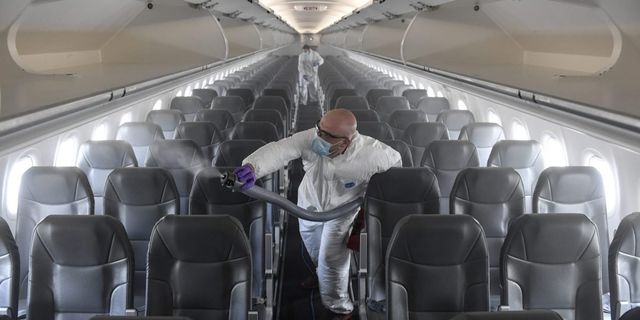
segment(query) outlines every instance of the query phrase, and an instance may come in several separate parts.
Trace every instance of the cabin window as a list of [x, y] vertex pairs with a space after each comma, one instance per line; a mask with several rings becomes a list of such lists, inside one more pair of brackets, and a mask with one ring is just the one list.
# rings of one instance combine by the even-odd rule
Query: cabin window
[[459, 99], [461, 100], [458, 100], [457, 105], [458, 109], [461, 110], [468, 110], [468, 108], [466, 104], [463, 100]]
[[195, 89], [199, 89], [200, 88], [200, 84], [199, 83], [195, 83], [194, 87]]
[[176, 93], [176, 97], [180, 97], [184, 95], [183, 94], [182, 90], [180, 90]]
[[443, 91], [438, 91], [436, 95], [438, 97], [444, 97], [443, 93], [441, 92]]
[[435, 97], [436, 95], [435, 91], [434, 90], [431, 86], [428, 86], [427, 89], [427, 93], [428, 97]]
[[158, 110], [162, 109], [162, 107], [163, 103], [161, 99], [159, 99], [154, 103], [153, 108], [153, 110]]
[[130, 112], [125, 114], [124, 114], [121, 119], [119, 124], [121, 125], [125, 123], [131, 122], [132, 120], [132, 116]]
[[215, 77], [212, 75], [209, 79], [208, 83], [211, 84], [213, 84], [215, 80]]
[[201, 87], [204, 88], [205, 88], [207, 84], [207, 80], [205, 80], [207, 79], [203, 80]]
[[542, 143], [544, 161], [545, 167], [558, 166], [566, 166], [568, 162], [565, 149], [561, 141], [554, 134], [548, 133], [543, 136]]
[[512, 125], [512, 139], [515, 140], [528, 140], [530, 139], [530, 135], [528, 130], [525, 124], [521, 121], [517, 119], [514, 119], [514, 121]]
[[70, 135], [61, 141], [58, 146], [56, 152], [55, 161], [55, 165], [59, 167], [64, 167], [75, 166], [77, 153], [79, 144], [76, 135]]
[[106, 140], [108, 139], [109, 129], [107, 123], [102, 123], [96, 127], [93, 131], [91, 140], [97, 141]]
[[425, 87], [422, 83], [418, 83], [418, 88], [422, 90], [426, 89], [425, 88]]
[[187, 97], [192, 95], [192, 88], [191, 86], [187, 86], [186, 90], [185, 88], [184, 96], [186, 96]]
[[20, 187], [23, 174], [30, 168], [36, 165], [35, 158], [30, 155], [23, 155], [12, 165], [8, 175], [7, 183], [5, 187], [6, 192], [5, 193], [6, 197], [5, 199], [7, 207], [9, 213], [13, 218], [16, 215], [18, 206], [18, 200]]
[[495, 110], [491, 109], [489, 109], [487, 114], [487, 118], [488, 122], [495, 123], [501, 125], [502, 125], [502, 122], [500, 117]]
[[617, 202], [617, 189], [616, 180], [611, 167], [607, 161], [600, 156], [590, 151], [586, 158], [586, 165], [593, 167], [599, 172], [602, 178], [603, 186], [605, 191], [605, 195], [607, 208], [607, 213], [609, 217], [613, 214], [613, 210], [616, 206]]

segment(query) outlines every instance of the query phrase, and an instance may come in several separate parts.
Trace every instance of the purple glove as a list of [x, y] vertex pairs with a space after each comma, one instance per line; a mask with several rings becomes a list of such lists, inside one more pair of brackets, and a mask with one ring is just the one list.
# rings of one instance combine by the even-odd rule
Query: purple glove
[[254, 186], [256, 182], [256, 176], [253, 168], [250, 164], [246, 164], [242, 166], [235, 169], [234, 172], [239, 182], [243, 183], [242, 190], [247, 190]]

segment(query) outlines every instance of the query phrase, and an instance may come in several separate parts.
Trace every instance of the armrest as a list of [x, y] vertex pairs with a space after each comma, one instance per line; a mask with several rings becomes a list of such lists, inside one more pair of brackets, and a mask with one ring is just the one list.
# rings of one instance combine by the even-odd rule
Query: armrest
[[258, 312], [253, 310], [249, 310], [251, 311], [248, 311], [248, 320], [259, 320]]
[[510, 308], [510, 306], [504, 305], [500, 305], [499, 307], [498, 305], [497, 311], [501, 312], [503, 311], [507, 312], [505, 311], [511, 311]]
[[125, 312], [125, 316], [136, 316], [138, 315], [138, 311], [135, 309], [126, 309]]
[[9, 316], [7, 317], [12, 318], [13, 314], [12, 309], [9, 307], [1, 307], [0, 310], [0, 316]]

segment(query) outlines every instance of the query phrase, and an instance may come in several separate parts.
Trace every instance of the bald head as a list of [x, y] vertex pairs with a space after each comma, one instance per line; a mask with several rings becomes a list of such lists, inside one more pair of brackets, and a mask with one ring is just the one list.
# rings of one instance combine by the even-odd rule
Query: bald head
[[322, 129], [336, 136], [351, 138], [356, 132], [357, 126], [357, 122], [354, 114], [350, 111], [346, 109], [335, 109], [326, 113], [322, 118], [320, 122], [320, 125]]

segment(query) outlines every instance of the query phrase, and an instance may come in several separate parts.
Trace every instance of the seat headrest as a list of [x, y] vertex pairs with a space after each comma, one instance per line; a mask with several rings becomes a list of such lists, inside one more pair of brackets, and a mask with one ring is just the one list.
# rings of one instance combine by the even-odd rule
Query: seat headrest
[[175, 129], [179, 123], [184, 122], [185, 120], [184, 116], [180, 110], [152, 110], [147, 114], [146, 121], [159, 125], [163, 131], [171, 131]]
[[177, 188], [170, 173], [164, 169], [160, 168], [120, 168], [113, 171], [108, 177], [105, 186], [105, 201], [114, 201], [128, 205], [145, 206], [161, 204], [171, 201], [178, 201], [179, 195]]
[[376, 174], [371, 178], [367, 187], [366, 197], [397, 203], [407, 203], [431, 201], [435, 200], [437, 203], [440, 194], [436, 176], [431, 171], [426, 168], [392, 168], [385, 172]]
[[468, 261], [487, 259], [487, 247], [483, 230], [479, 223], [473, 217], [466, 215], [409, 215], [398, 222], [394, 230], [387, 253], [387, 262], [391, 259], [397, 259], [421, 265], [442, 266], [461, 265]]
[[205, 106], [203, 102], [200, 98], [195, 96], [189, 97], [175, 97], [172, 99], [170, 109], [179, 110], [184, 114], [193, 114], [200, 110], [205, 109]]
[[[374, 102], [377, 106], [377, 101], [380, 97], [387, 96], [393, 96], [393, 90], [387, 89], [377, 88], [373, 88], [375, 89], [369, 89], [366, 94], [366, 96], [369, 101], [370, 102]], [[374, 99], [375, 97], [375, 102], [370, 99]]]
[[158, 141], [152, 144], [149, 149], [149, 153], [146, 162], [146, 167], [161, 167], [167, 169], [189, 169], [198, 170], [206, 165], [205, 158], [200, 147], [192, 140], [164, 140], [162, 141]]
[[408, 101], [405, 97], [389, 96], [380, 96], [377, 101], [375, 109], [380, 112], [386, 113], [390, 113], [396, 110], [410, 110], [410, 106]]
[[249, 242], [240, 223], [234, 218], [228, 215], [192, 216], [186, 216], [168, 215], [161, 219], [154, 228], [149, 246], [150, 253], [164, 247], [175, 260], [186, 261], [193, 263], [214, 263], [249, 257], [251, 253]]
[[513, 221], [509, 229], [503, 248], [503, 255], [511, 256], [521, 260], [544, 264], [562, 264], [573, 263], [583, 260], [600, 257], [596, 225], [584, 214], [530, 214], [521, 216]]
[[244, 101], [241, 97], [235, 96], [219, 96], [214, 98], [213, 102], [212, 109], [219, 109], [226, 110], [232, 113], [243, 112], [246, 110]]
[[358, 96], [342, 96], [338, 98], [334, 107], [336, 109], [343, 108], [341, 109], [365, 110], [369, 110], [369, 105], [365, 97]]
[[138, 165], [134, 151], [130, 144], [124, 141], [112, 140], [105, 140], [101, 141], [86, 141], [79, 147], [77, 162], [77, 166], [82, 169], [111, 169], [121, 167], [134, 167]]
[[264, 141], [268, 143], [269, 142], [277, 141], [279, 139], [277, 129], [272, 123], [261, 121], [257, 121], [255, 122], [243, 122], [237, 123], [231, 134], [231, 139], [241, 139], [245, 140], [250, 139], [255, 139]]
[[640, 213], [636, 212], [628, 215], [622, 219], [615, 234], [615, 236], [611, 244], [611, 248], [610, 252], [619, 252], [636, 257], [640, 257], [640, 236]]
[[265, 106], [281, 105], [286, 107], [286, 102], [283, 97], [279, 96], [262, 96], [257, 98], [254, 102], [254, 108], [259, 108]]
[[439, 97], [422, 97], [418, 104], [417, 108], [424, 111], [428, 114], [433, 114], [437, 115], [441, 112], [450, 109], [450, 105], [447, 98]]
[[93, 193], [88, 180], [84, 172], [76, 167], [31, 167], [23, 174], [20, 186], [20, 198], [26, 200], [33, 201], [38, 203], [50, 205], [65, 204], [87, 199], [93, 204]]
[[504, 131], [502, 127], [495, 123], [485, 123], [478, 122], [465, 125], [461, 130], [459, 140], [468, 140], [475, 144], [478, 147], [492, 147], [496, 143], [501, 140], [505, 139]]
[[420, 146], [424, 147], [428, 146], [432, 142], [438, 140], [448, 140], [448, 131], [446, 127], [441, 123], [437, 123], [420, 122], [416, 123], [412, 123], [405, 129], [403, 138], [402, 140], [413, 146]]
[[390, 127], [387, 123], [381, 122], [375, 122], [363, 121], [357, 123], [357, 131], [361, 134], [372, 137], [379, 140], [388, 140], [393, 139], [393, 135], [392, 131]]
[[423, 159], [423, 165], [432, 168], [439, 170], [457, 170], [468, 167], [479, 167], [479, 160], [475, 145], [467, 141], [457, 140], [436, 140], [430, 144], [425, 153]]
[[354, 115], [355, 116], [358, 123], [358, 125], [362, 122], [379, 122], [380, 118], [376, 111], [372, 110], [351, 110], [351, 111]]
[[213, 123], [219, 131], [225, 130], [234, 126], [235, 124], [234, 118], [230, 112], [226, 110], [217, 109], [215, 110], [206, 109], [197, 112], [194, 121], [204, 121]]
[[402, 161], [403, 167], [412, 167], [414, 166], [412, 153], [410, 148], [408, 144], [401, 140], [385, 140], [381, 142], [386, 144], [395, 150], [400, 153]]
[[213, 100], [214, 98], [218, 96], [218, 92], [216, 90], [208, 88], [205, 88], [201, 89], [193, 89], [192, 92], [192, 96], [194, 96], [200, 98], [205, 106], [209, 106]]
[[176, 139], [186, 139], [191, 140], [197, 144], [200, 147], [221, 143], [224, 139], [221, 134], [213, 123], [206, 121], [198, 121], [194, 122], [189, 122], [181, 123], [176, 129]]
[[102, 215], [93, 216], [85, 215], [50, 215], [45, 218], [36, 226], [34, 237], [40, 241], [33, 241], [34, 246], [43, 245], [53, 263], [60, 265], [79, 267], [106, 265], [127, 258], [133, 258], [132, 249], [122, 224], [113, 217]]
[[283, 120], [281, 113], [274, 109], [251, 109], [246, 112], [243, 118], [243, 121], [248, 122], [257, 122], [261, 121], [274, 122], [282, 122]]
[[242, 140], [239, 139], [235, 140], [226, 141], [220, 144], [218, 151], [213, 161], [213, 165], [216, 167], [236, 167], [242, 165], [242, 161], [253, 152], [265, 145], [265, 142], [261, 140]]
[[[199, 171], [194, 180], [193, 188], [191, 194], [192, 202], [194, 199], [203, 200], [210, 204], [221, 204], [230, 205], [243, 204], [258, 201], [253, 198], [247, 196], [240, 192], [235, 192], [222, 185], [220, 173], [231, 172], [236, 168], [234, 167], [216, 167], [214, 168], [206, 168]], [[256, 185], [262, 185], [261, 180], [256, 181]], [[193, 212], [193, 214], [198, 214], [197, 212]]]
[[116, 139], [126, 141], [133, 146], [147, 146], [158, 140], [163, 140], [164, 138], [163, 132], [161, 127], [153, 123], [145, 122], [130, 122], [120, 125], [116, 134]]
[[418, 105], [418, 103], [422, 98], [427, 96], [427, 91], [423, 89], [407, 89], [402, 92], [402, 96], [406, 98], [408, 98], [407, 99], [411, 105], [416, 106]]
[[459, 173], [455, 181], [451, 197], [460, 199], [475, 203], [492, 204], [506, 203], [513, 199], [524, 199], [524, 187], [520, 176], [514, 169], [506, 167], [493, 167], [491, 168], [481, 167], [475, 168], [466, 168]]
[[570, 167], [551, 167], [544, 170], [540, 175], [534, 191], [534, 195], [540, 198], [559, 203], [570, 204], [585, 202], [606, 197], [601, 176], [595, 168], [583, 166], [572, 166]]
[[460, 314], [450, 320], [563, 320], [563, 318], [555, 312], [550, 310], [531, 310], [529, 311], [519, 311], [497, 312], [474, 312]]
[[515, 169], [521, 169], [534, 167], [539, 168], [543, 168], [542, 147], [538, 142], [533, 140], [524, 141], [514, 140], [503, 140], [494, 145], [488, 160], [488, 166], [492, 166], [511, 167]]
[[475, 122], [475, 118], [472, 112], [467, 110], [446, 110], [439, 113], [436, 122], [440, 122], [445, 124], [449, 130], [460, 130], [468, 124]]
[[405, 129], [411, 124], [415, 122], [427, 122], [427, 116], [425, 112], [421, 110], [397, 110], [390, 115], [388, 123], [394, 128]]

